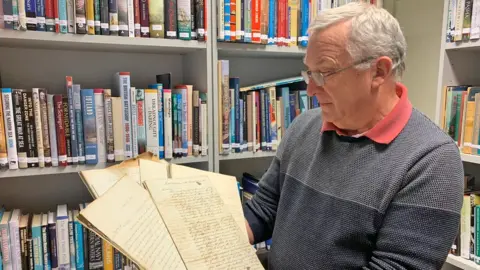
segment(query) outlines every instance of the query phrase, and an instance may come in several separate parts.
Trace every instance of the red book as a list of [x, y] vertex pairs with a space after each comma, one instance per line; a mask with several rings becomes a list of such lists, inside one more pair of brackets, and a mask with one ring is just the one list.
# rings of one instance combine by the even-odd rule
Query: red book
[[67, 166], [67, 154], [66, 141], [64, 121], [63, 100], [63, 95], [54, 95], [54, 108], [56, 128], [57, 142], [57, 147], [59, 162], [59, 166]]
[[[55, 32], [55, 26], [54, 28], [55, 23], [54, 21], [55, 17], [54, 12], [54, 0], [45, 0], [45, 16], [47, 20], [47, 25], [51, 25], [51, 27], [47, 26], [47, 31], [51, 32]], [[48, 20], [52, 20], [51, 24], [49, 24]]]
[[149, 15], [148, 0], [140, 0], [140, 18], [141, 34], [140, 32], [141, 37], [150, 37], [149, 30], [150, 25], [149, 24]]
[[286, 45], [286, 40], [287, 20], [287, 9], [288, 1], [286, 0], [279, 0], [278, 5], [277, 36], [277, 46], [282, 46]]
[[139, 37], [141, 36], [140, 32], [141, 34], [140, 13], [140, 0], [134, 0], [134, 21], [135, 37]]
[[58, 33], [60, 32], [59, 15], [59, 11], [58, 0], [53, 0], [54, 20], [55, 18], [55, 32]]
[[[235, 42], [236, 40], [236, 28], [237, 30], [236, 21], [236, 16], [237, 16], [236, 12], [237, 0], [231, 0], [230, 5], [230, 41]], [[238, 16], [241, 16], [239, 13]], [[257, 0], [253, 0], [256, 1], [258, 1]], [[240, 2], [239, 4], [241, 4]], [[261, 0], [258, 0], [259, 1]]]
[[251, 24], [252, 30], [252, 43], [261, 43], [261, 25], [260, 21], [261, 9], [261, 0], [252, 0], [252, 10], [251, 8], [252, 16], [252, 20]]

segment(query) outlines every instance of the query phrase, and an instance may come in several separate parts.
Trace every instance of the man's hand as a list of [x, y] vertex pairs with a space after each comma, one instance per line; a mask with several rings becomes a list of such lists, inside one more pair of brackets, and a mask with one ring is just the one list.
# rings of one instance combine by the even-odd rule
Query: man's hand
[[252, 231], [248, 222], [246, 221], [248, 220], [245, 220], [245, 224], [247, 231], [248, 237], [250, 244], [253, 244], [254, 240], [253, 232]]

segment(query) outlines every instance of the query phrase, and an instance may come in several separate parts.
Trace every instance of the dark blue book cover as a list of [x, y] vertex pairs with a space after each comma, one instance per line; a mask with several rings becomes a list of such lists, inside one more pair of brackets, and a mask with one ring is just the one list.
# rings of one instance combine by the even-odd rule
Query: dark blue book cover
[[82, 107], [83, 119], [83, 125], [85, 149], [86, 164], [97, 164], [98, 160], [96, 128], [95, 104], [94, 95], [94, 89], [82, 89], [81, 92]]
[[38, 31], [46, 31], [46, 27], [45, 10], [45, 0], [36, 0], [36, 18], [37, 22], [36, 29]]
[[289, 96], [290, 114], [290, 123], [293, 122], [293, 121], [296, 116], [296, 111], [295, 107], [296, 99], [296, 94], [294, 93], [290, 93]]
[[27, 20], [27, 30], [34, 31], [38, 30], [37, 29], [37, 23], [36, 14], [37, 10], [36, 5], [36, 0], [25, 0], [25, 8]]
[[54, 269], [58, 268], [58, 262], [56, 234], [56, 213], [52, 212], [51, 211], [48, 215], [48, 228], [50, 244], [50, 248], [51, 268]]

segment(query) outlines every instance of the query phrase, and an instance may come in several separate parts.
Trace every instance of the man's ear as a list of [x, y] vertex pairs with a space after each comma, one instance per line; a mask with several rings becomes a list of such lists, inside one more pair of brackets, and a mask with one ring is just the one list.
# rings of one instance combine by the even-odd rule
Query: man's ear
[[384, 56], [377, 58], [376, 62], [372, 67], [373, 71], [372, 86], [373, 88], [377, 88], [384, 83], [384, 82], [387, 78], [391, 76], [392, 72], [391, 69], [393, 66], [392, 60], [388, 57], [387, 56]]

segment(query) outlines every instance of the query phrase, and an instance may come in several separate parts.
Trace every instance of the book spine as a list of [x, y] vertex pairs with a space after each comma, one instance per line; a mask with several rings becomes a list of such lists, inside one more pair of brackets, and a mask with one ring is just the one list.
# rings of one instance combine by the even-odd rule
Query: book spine
[[181, 134], [182, 142], [182, 156], [186, 157], [188, 154], [188, 120], [189, 122], [188, 113], [188, 96], [187, 91], [189, 91], [185, 88], [186, 89], [182, 89], [182, 113], [181, 117], [182, 125], [181, 130], [182, 130]]
[[137, 133], [138, 147], [138, 153], [140, 154], [146, 152], [146, 136], [145, 115], [145, 94], [144, 89], [137, 89], [136, 92], [137, 115], [137, 125], [138, 129]]
[[12, 0], [2, 0], [3, 6], [2, 4], [3, 10], [3, 15], [4, 25], [4, 29], [14, 29], [13, 24], [13, 15]]
[[158, 135], [158, 91], [155, 89], [145, 89], [145, 109], [147, 128], [146, 126], [147, 147], [147, 151], [154, 153], [158, 153], [159, 142]]
[[63, 99], [61, 95], [54, 95], [55, 111], [55, 116], [57, 144], [58, 157], [60, 166], [67, 166], [67, 147], [66, 145], [65, 124], [63, 108]]
[[[19, 1], [15, 0], [14, 3], [14, 9], [16, 6], [17, 12], [17, 18], [18, 18], [16, 30], [25, 31], [27, 30], [27, 25], [26, 6], [26, 2], [28, 1]], [[29, 1], [31, 0], [27, 0]]]
[[52, 167], [51, 151], [49, 135], [48, 114], [47, 101], [47, 97], [46, 90], [44, 89], [39, 89], [40, 108], [41, 120], [42, 137], [43, 141], [44, 157], [45, 166], [48, 167]]
[[113, 248], [112, 245], [107, 242], [108, 241], [103, 240], [103, 267], [104, 265], [103, 269], [106, 270], [113, 270], [114, 268]]
[[59, 205], [59, 209], [57, 211], [56, 226], [57, 248], [57, 252], [58, 266], [59, 270], [66, 270], [70, 268], [70, 257], [69, 244], [70, 246], [69, 237], [68, 212], [64, 211], [62, 212]]
[[224, 19], [225, 14], [224, 5], [224, 1], [222, 0], [217, 0], [217, 25], [217, 40], [220, 41], [224, 41], [225, 39]]
[[195, 0], [191, 0], [190, 3], [191, 14], [190, 18], [191, 32], [191, 39], [193, 40], [197, 40], [196, 24], [195, 13]]
[[37, 25], [36, 10], [37, 12], [36, 4], [36, 0], [27, 0], [23, 1], [19, 1], [24, 3], [24, 7], [26, 15], [26, 30], [32, 31], [36, 31], [37, 29]]
[[[17, 0], [12, 0], [13, 21], [13, 29], [16, 30], [26, 30], [24, 29], [20, 29], [19, 13], [18, 2]], [[21, 1], [22, 6], [24, 7], [24, 1]]]
[[43, 133], [42, 135], [43, 126], [41, 120], [40, 100], [39, 93], [39, 89], [37, 88], [33, 88], [32, 90], [32, 94], [34, 114], [34, 118], [35, 128], [36, 138], [37, 150], [39, 167], [41, 168], [45, 167], [45, 160], [43, 144]]
[[201, 132], [202, 136], [201, 145], [201, 154], [202, 156], [206, 156], [208, 152], [207, 151], [208, 147], [207, 136], [207, 123], [208, 119], [207, 114], [208, 116], [207, 107], [207, 103], [206, 98], [202, 98], [201, 101], [201, 108], [200, 113], [202, 116], [202, 125]]
[[109, 22], [109, 1], [107, 0], [100, 0], [100, 31], [101, 35], [110, 35]]
[[205, 28], [206, 28], [204, 23], [205, 19], [204, 14], [204, 6], [205, 8], [204, 0], [195, 0], [195, 15], [196, 27], [197, 39], [200, 41], [205, 41]]
[[67, 163], [68, 165], [72, 165], [73, 163], [72, 153], [71, 140], [70, 118], [69, 113], [68, 101], [68, 97], [64, 96], [62, 96], [63, 112], [64, 116], [63, 118], [64, 122], [65, 138], [66, 143]]
[[67, 12], [67, 5], [66, 0], [58, 0], [58, 11], [59, 21], [60, 33], [67, 33], [68, 31]]
[[114, 134], [113, 139], [114, 137], [114, 151], [115, 161], [123, 161], [124, 159], [123, 132], [122, 113], [122, 105], [121, 98], [119, 97], [112, 97], [113, 124]]
[[243, 104], [243, 139], [242, 143], [243, 151], [247, 151], [248, 147], [248, 117], [247, 112], [248, 114], [247, 107], [248, 97], [247, 93], [245, 93], [240, 96], [242, 96]]
[[[162, 0], [149, 0], [148, 6], [149, 8], [149, 13], [150, 33], [150, 37], [155, 38], [163, 38], [165, 37], [164, 20], [164, 1]], [[190, 30], [190, 20], [188, 26], [189, 32]], [[188, 1], [188, 4], [190, 0], [185, 0], [183, 1]]]
[[277, 108], [276, 99], [276, 91], [274, 87], [268, 88], [270, 101], [269, 104], [270, 104], [269, 108], [270, 120], [269, 118], [270, 126], [270, 133], [271, 141], [272, 147], [271, 145], [272, 150], [277, 150], [277, 122], [276, 120], [278, 116], [276, 114], [276, 106]]
[[238, 147], [236, 143], [236, 132], [235, 113], [235, 96], [234, 89], [229, 89], [230, 93], [229, 98], [230, 96], [230, 120], [229, 118], [230, 127], [229, 132], [230, 130], [230, 145], [231, 149], [230, 150], [231, 152], [235, 152], [237, 147]]
[[[12, 92], [12, 102], [14, 113], [15, 120], [16, 142], [17, 148], [18, 164], [19, 168], [28, 168], [27, 158], [27, 154], [25, 132], [25, 122], [24, 118], [23, 109], [24, 104], [23, 97], [21, 90], [13, 89]], [[0, 121], [3, 125], [3, 116]], [[7, 159], [6, 163], [4, 160], [4, 167], [8, 161]]]
[[67, 0], [66, 4], [67, 10], [67, 32], [70, 33], [75, 34], [76, 25], [75, 18], [75, 8], [76, 10], [75, 4], [75, 0]]
[[74, 236], [75, 242], [75, 255], [76, 269], [79, 270], [83, 270], [85, 269], [84, 258], [84, 253], [83, 232], [83, 227], [79, 221], [75, 218], [74, 219], [74, 232], [75, 238]]
[[131, 118], [132, 141], [132, 153], [133, 157], [137, 157], [138, 155], [138, 121], [137, 110], [136, 93], [136, 89], [135, 87], [131, 87], [131, 93], [130, 91], [131, 97], [131, 111], [132, 113]]
[[102, 239], [94, 233], [90, 232], [88, 235], [88, 258], [89, 264], [88, 266], [89, 270], [103, 269], [103, 252]]
[[262, 12], [261, 5], [261, 0], [250, 0], [252, 1], [252, 5], [251, 10], [252, 10], [251, 21], [252, 43], [261, 43], [261, 10]]
[[54, 95], [47, 94], [47, 99], [48, 121], [49, 131], [50, 143], [52, 162], [52, 166], [54, 166], [55, 167], [59, 165], [58, 153], [57, 149], [58, 149], [57, 145], [58, 145], [57, 141], [56, 124], [56, 119], [55, 108]]
[[135, 37], [135, 23], [134, 25], [135, 17], [134, 3], [133, 1], [135, 0], [127, 0], [127, 4], [128, 22], [128, 36], [131, 37]]
[[242, 152], [243, 152], [243, 138], [244, 134], [243, 125], [244, 120], [243, 115], [244, 104], [242, 99], [240, 99], [239, 104], [240, 112], [239, 123], [240, 121], [239, 130], [239, 141], [240, 139], [239, 147], [239, 151]]
[[140, 23], [141, 37], [150, 37], [150, 32], [149, 17], [149, 13], [148, 0], [140, 0]]
[[160, 159], [161, 159], [165, 158], [164, 145], [164, 126], [163, 97], [163, 88], [162, 84], [157, 84], [158, 96], [158, 102], [157, 100], [158, 108], [158, 132], [159, 146], [159, 150], [158, 154]]
[[70, 265], [70, 270], [75, 270], [77, 269], [76, 264], [76, 254], [75, 241], [74, 226], [73, 221], [72, 210], [68, 211], [68, 223], [69, 249], [70, 259], [69, 257]]
[[124, 268], [123, 269], [122, 255], [117, 249], [113, 249], [114, 257], [114, 270], [123, 270]]
[[231, 41], [231, 30], [230, 25], [231, 7], [231, 0], [224, 0], [224, 21], [223, 19], [224, 25], [224, 40], [227, 41]]
[[87, 29], [87, 33], [90, 35], [95, 35], [95, 8], [94, 10], [95, 3], [94, 5], [95, 0], [85, 0], [86, 5], [86, 9]]
[[[8, 163], [7, 146], [6, 135], [4, 117], [4, 113], [2, 103], [2, 95], [0, 95], [0, 169], [6, 168]], [[2, 17], [1, 13], [0, 17]]]
[[118, 35], [120, 36], [124, 36], [128, 37], [129, 36], [128, 17], [128, 0], [117, 0], [118, 10], [118, 22], [119, 30]]
[[42, 247], [41, 253], [43, 257], [43, 262], [44, 270], [49, 270], [51, 269], [50, 250], [50, 242], [48, 229], [48, 225], [43, 225], [43, 223], [41, 227], [42, 241]]
[[60, 33], [60, 29], [59, 12], [59, 1], [53, 0], [53, 14], [55, 30], [56, 33]]
[[[268, 11], [268, 35], [267, 44], [270, 45], [274, 45], [275, 43], [275, 34], [276, 36], [275, 30], [276, 10], [276, 1], [274, 0], [269, 0]], [[315, 1], [317, 0], [313, 0]]]
[[81, 89], [82, 108], [84, 129], [85, 154], [86, 158], [86, 164], [98, 164], [97, 145], [96, 120], [96, 114], [94, 93], [94, 89]]
[[242, 36], [243, 24], [243, 9], [244, 7], [243, 0], [237, 0], [236, 7], [236, 41], [239, 42], [243, 42], [243, 38], [244, 34]]
[[35, 119], [34, 114], [34, 110], [32, 94], [31, 92], [23, 92], [24, 98], [27, 102], [24, 104], [25, 122], [26, 120], [27, 130], [28, 146], [27, 157], [28, 167], [39, 167], [38, 151], [36, 143], [37, 142], [36, 137]]
[[14, 213], [18, 210], [14, 210], [12, 214], [12, 216], [9, 222], [10, 236], [11, 251], [13, 266], [13, 270], [18, 269], [18, 270], [22, 269], [21, 256], [21, 248], [20, 237], [19, 222], [18, 220], [12, 220], [16, 214]]
[[171, 93], [172, 99], [172, 141], [173, 157], [177, 157], [178, 153], [177, 133], [177, 127], [178, 129], [177, 120], [177, 105], [178, 107], [177, 100], [177, 94], [173, 92]]
[[114, 36], [118, 36], [119, 32], [118, 15], [118, 7], [117, 0], [108, 0], [109, 18], [109, 29], [110, 35]]
[[45, 23], [46, 31], [49, 32], [55, 32], [55, 28], [54, 5], [54, 0], [45, 0]]
[[232, 42], [236, 42], [236, 32], [237, 28], [236, 21], [237, 14], [236, 13], [237, 0], [230, 0], [230, 41]]
[[220, 62], [221, 68], [220, 66], [221, 72], [221, 76], [220, 81], [221, 79], [222, 103], [222, 146], [223, 154], [227, 154], [230, 150], [231, 145], [230, 144], [230, 126], [231, 102], [229, 86], [229, 62], [223, 60]]
[[126, 72], [121, 72], [118, 79], [120, 96], [122, 99], [122, 111], [123, 133], [124, 155], [126, 159], [132, 158], [132, 152], [131, 129], [131, 121], [130, 116], [131, 118], [130, 83], [130, 73]]
[[101, 0], [94, 0], [94, 27], [95, 35], [101, 35], [101, 4]]
[[176, 39], [177, 37], [177, 0], [166, 0], [165, 3], [165, 24], [166, 38], [172, 39]]
[[182, 157], [183, 155], [183, 143], [182, 145], [183, 125], [182, 126], [183, 111], [182, 94], [181, 92], [176, 95], [177, 97], [177, 123], [177, 157]]
[[96, 130], [97, 150], [98, 162], [104, 163], [107, 161], [106, 144], [105, 120], [105, 115], [104, 100], [103, 89], [94, 89], [94, 98], [95, 110]]
[[170, 89], [164, 89], [164, 103], [163, 101], [164, 109], [164, 131], [165, 153], [165, 158], [169, 159], [173, 158], [173, 147], [172, 124], [172, 93]]
[[106, 138], [107, 156], [107, 162], [114, 162], [115, 160], [114, 149], [114, 141], [113, 118], [113, 111], [112, 104], [111, 89], [104, 89], [104, 93], [105, 121], [106, 128], [105, 129]]
[[29, 269], [29, 253], [27, 241], [28, 243], [30, 239], [28, 239], [27, 232], [27, 227], [21, 227], [19, 228], [20, 246], [20, 254], [21, 268], [19, 269]]
[[184, 40], [191, 40], [191, 5], [190, 0], [177, 0], [177, 14], [178, 12], [177, 21], [178, 33], [179, 39]]
[[137, 37], [141, 37], [141, 33], [140, 14], [140, 0], [133, 0], [134, 12], [134, 36]]
[[0, 225], [0, 234], [1, 248], [3, 259], [3, 266], [6, 270], [13, 269], [13, 265], [11, 251], [12, 253], [12, 247], [10, 243], [10, 234], [9, 230], [8, 223], [4, 223], [6, 224]]
[[57, 233], [56, 224], [55, 222], [51, 223], [49, 222], [48, 226], [49, 236], [50, 246], [51, 266], [52, 270], [60, 269], [59, 268], [58, 264], [57, 241]]
[[87, 30], [86, 11], [86, 0], [75, 0], [75, 12], [76, 32], [78, 34], [87, 34]]
[[199, 105], [199, 92], [197, 91], [193, 91], [193, 120], [192, 118], [193, 124], [193, 154], [194, 156], [198, 156], [200, 151], [199, 147], [200, 143], [199, 133], [200, 129], [199, 124], [200, 119], [199, 118], [200, 109]]
[[187, 98], [186, 96], [187, 104], [187, 156], [191, 156], [193, 151], [193, 120], [193, 90], [193, 86], [191, 85], [187, 85]]
[[77, 125], [75, 109], [74, 104], [74, 93], [72, 81], [71, 77], [67, 77], [67, 81], [68, 109], [69, 116], [68, 121], [69, 119], [70, 139], [70, 143], [72, 159], [72, 163], [74, 164], [78, 164], [79, 162], [78, 155], [79, 157], [78, 151], [79, 153], [78, 146], [78, 138]]
[[[37, 227], [32, 227], [31, 231], [31, 235], [30, 244], [28, 244], [28, 248], [27, 252], [29, 253], [27, 257], [28, 265], [31, 265], [30, 269], [39, 270], [44, 270], [43, 254], [42, 231], [41, 226], [35, 226]], [[30, 246], [31, 248], [32, 254], [30, 254]]]

